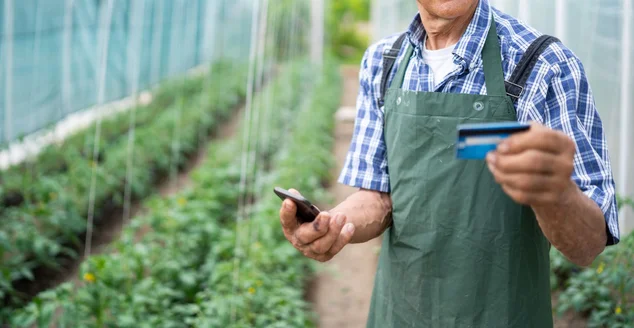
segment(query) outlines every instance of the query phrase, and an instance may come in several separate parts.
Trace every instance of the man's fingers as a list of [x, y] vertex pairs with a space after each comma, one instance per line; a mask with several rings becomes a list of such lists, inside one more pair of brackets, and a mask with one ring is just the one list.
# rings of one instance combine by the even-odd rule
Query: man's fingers
[[310, 244], [310, 249], [313, 253], [318, 254], [324, 254], [328, 252], [332, 247], [335, 242], [339, 236], [344, 225], [347, 219], [345, 215], [340, 213], [337, 213], [332, 217], [328, 231], [324, 236], [316, 240]]
[[300, 243], [304, 245], [309, 244], [322, 237], [328, 232], [331, 218], [331, 215], [327, 212], [321, 212], [314, 221], [309, 223], [305, 223], [299, 226], [295, 231], [295, 236]]
[[349, 244], [354, 234], [355, 228], [354, 223], [346, 223], [342, 229], [337, 239], [331, 248], [327, 253], [331, 257], [337, 254], [348, 244]]
[[554, 154], [575, 152], [575, 143], [563, 132], [551, 129], [540, 124], [533, 123], [528, 131], [515, 134], [502, 142], [498, 146], [497, 150], [501, 153], [510, 154], [515, 154], [523, 152], [530, 149], [537, 149]]
[[497, 183], [514, 189], [527, 191], [538, 192], [547, 190], [554, 180], [553, 176], [531, 173], [506, 173], [499, 170], [493, 166], [489, 166], [490, 169]]
[[282, 206], [279, 213], [280, 217], [281, 224], [285, 233], [292, 235], [299, 226], [299, 224], [296, 218], [296, 214], [297, 208], [293, 201], [287, 199], [283, 201]]
[[506, 174], [521, 173], [526, 173], [549, 174], [556, 172], [556, 171], [562, 163], [560, 157], [553, 154], [531, 149], [517, 154], [502, 154], [498, 152], [492, 152], [487, 155], [487, 161], [489, 165], [493, 166], [498, 170]]
[[287, 190], [291, 193], [298, 196], [301, 196], [301, 194], [298, 190], [294, 189], [290, 188], [292, 189]]

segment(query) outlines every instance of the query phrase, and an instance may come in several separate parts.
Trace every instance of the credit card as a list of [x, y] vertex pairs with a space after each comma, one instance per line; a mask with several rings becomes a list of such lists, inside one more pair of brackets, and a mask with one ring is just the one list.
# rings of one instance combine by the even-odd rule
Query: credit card
[[457, 151], [456, 155], [458, 159], [485, 159], [488, 152], [496, 149], [499, 143], [513, 134], [530, 129], [530, 124], [515, 122], [496, 122], [494, 123], [486, 123], [464, 124], [458, 126], [458, 136]]

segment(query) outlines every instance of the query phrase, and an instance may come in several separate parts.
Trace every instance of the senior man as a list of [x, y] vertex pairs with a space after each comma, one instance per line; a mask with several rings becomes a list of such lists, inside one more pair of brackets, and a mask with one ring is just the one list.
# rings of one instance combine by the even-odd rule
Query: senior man
[[[327, 262], [348, 243], [360, 243], [384, 235], [367, 327], [486, 327], [553, 327], [549, 283], [549, 251], [551, 244], [577, 265], [588, 266], [606, 246], [617, 243], [619, 236], [614, 183], [603, 129], [582, 64], [576, 56], [556, 39], [544, 37], [522, 22], [490, 6], [488, 0], [417, 0], [419, 11], [406, 33], [382, 40], [368, 48], [361, 65], [358, 110], [353, 139], [340, 182], [361, 189], [329, 212], [322, 212], [313, 223], [297, 224], [294, 204], [286, 199], [279, 214], [286, 238], [308, 257]], [[483, 161], [464, 161], [455, 159], [456, 130], [457, 124], [512, 120], [533, 123], [529, 130], [507, 138]]]

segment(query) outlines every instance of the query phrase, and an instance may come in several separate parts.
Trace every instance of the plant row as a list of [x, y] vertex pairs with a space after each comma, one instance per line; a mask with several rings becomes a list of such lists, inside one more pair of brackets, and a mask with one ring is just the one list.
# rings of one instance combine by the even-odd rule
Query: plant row
[[[551, 252], [551, 289], [561, 291], [558, 295], [556, 312], [560, 315], [571, 310], [576, 312], [588, 319], [588, 327], [600, 327], [619, 328], [634, 327], [634, 274], [634, 232], [623, 237], [618, 245], [609, 247], [596, 259], [590, 268], [580, 268], [568, 261], [561, 253], [554, 249]], [[619, 206], [633, 206], [634, 202], [628, 199], [618, 199]]]
[[[273, 185], [292, 186], [315, 195], [323, 195], [323, 182], [328, 176], [331, 164], [330, 149], [332, 142], [333, 113], [338, 104], [339, 82], [338, 72], [332, 68], [320, 74], [304, 62], [284, 69], [276, 79], [254, 98], [252, 110], [244, 116], [249, 119], [243, 128], [251, 131], [222, 144], [212, 143], [204, 165], [192, 174], [193, 186], [171, 198], [153, 198], [145, 204], [149, 211], [145, 216], [134, 219], [107, 254], [90, 257], [81, 267], [81, 283], [67, 283], [39, 295], [25, 308], [4, 316], [11, 326], [66, 327], [312, 327], [312, 316], [302, 296], [309, 262], [284, 239], [277, 215], [281, 201], [272, 193]], [[243, 196], [252, 200], [245, 203]]]
[[[152, 103], [102, 121], [100, 136], [95, 136], [95, 127], [80, 132], [60, 145], [51, 146], [30, 164], [19, 166], [2, 173], [0, 196], [6, 201], [7, 195], [20, 196], [22, 202], [0, 208], [0, 259], [0, 299], [5, 299], [5, 306], [15, 306], [28, 296], [23, 292], [31, 292], [39, 270], [43, 268], [58, 268], [62, 257], [74, 257], [84, 241], [88, 216], [92, 214], [95, 225], [101, 225], [110, 216], [121, 212], [124, 205], [126, 186], [129, 182], [129, 200], [141, 199], [151, 193], [156, 182], [184, 166], [188, 157], [196, 151], [204, 137], [226, 118], [245, 95], [246, 70], [227, 63], [212, 66], [211, 75], [171, 82], [159, 90]], [[98, 143], [98, 158], [92, 158], [93, 146]], [[126, 132], [134, 126], [134, 139]]]

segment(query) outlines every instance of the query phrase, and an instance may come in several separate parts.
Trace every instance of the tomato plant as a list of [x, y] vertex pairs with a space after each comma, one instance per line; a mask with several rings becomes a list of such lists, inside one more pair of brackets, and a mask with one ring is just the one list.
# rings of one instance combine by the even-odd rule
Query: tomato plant
[[[572, 309], [588, 317], [588, 327], [633, 327], [634, 323], [634, 274], [634, 232], [628, 236], [624, 236], [618, 245], [607, 248], [594, 262], [590, 268], [582, 269], [569, 262], [563, 255], [554, 249], [551, 253], [551, 284], [554, 289], [561, 288], [562, 292], [559, 297], [556, 311], [561, 314]], [[618, 206], [632, 206], [633, 200], [619, 197]]]
[[[301, 189], [319, 191], [328, 174], [333, 114], [337, 107], [339, 88], [338, 72], [333, 64], [322, 76], [304, 61], [286, 69], [253, 100], [257, 104], [268, 94], [271, 100], [270, 107], [275, 109], [261, 126], [270, 132], [270, 138], [258, 141], [258, 158], [263, 169], [260, 173], [261, 182], [247, 189], [256, 198], [247, 208], [248, 217], [238, 222], [236, 205], [240, 196], [236, 183], [240, 180], [242, 133], [223, 144], [212, 143], [206, 163], [192, 175], [195, 185], [175, 196], [163, 199], [154, 196], [145, 203], [149, 211], [145, 216], [134, 219], [106, 254], [91, 257], [82, 265], [80, 275], [82, 283], [77, 286], [66, 284], [41, 294], [24, 308], [5, 317], [13, 327], [29, 325], [71, 327], [312, 327], [312, 317], [303, 298], [303, 292], [308, 261], [285, 240], [281, 232], [277, 215], [280, 202], [271, 191], [274, 184], [293, 185]], [[312, 172], [297, 166], [298, 158], [311, 163]], [[256, 174], [249, 171], [249, 181], [254, 181]], [[253, 110], [263, 110], [264, 106], [256, 106]], [[139, 241], [140, 231], [145, 232]]]
[[[40, 267], [57, 268], [60, 256], [75, 256], [82, 243], [79, 237], [86, 231], [86, 222], [90, 201], [93, 170], [96, 178], [94, 222], [98, 225], [111, 213], [118, 212], [123, 206], [127, 174], [129, 113], [122, 113], [103, 120], [98, 158], [92, 158], [94, 139], [94, 126], [76, 134], [60, 145], [52, 145], [31, 163], [18, 166], [0, 173], [2, 203], [11, 203], [16, 206], [1, 207], [0, 230], [5, 237], [0, 240], [0, 253], [3, 257], [0, 267], [0, 294], [6, 306], [17, 306], [23, 301], [23, 293], [13, 287], [17, 285], [29, 285], [35, 278], [34, 271]], [[158, 90], [153, 103], [136, 108], [135, 131], [135, 150], [131, 172], [131, 199], [141, 199], [152, 193], [152, 186], [172, 170], [182, 168], [188, 156], [198, 149], [201, 134], [206, 135], [227, 117], [244, 96], [246, 69], [227, 62], [213, 64], [211, 76], [196, 76], [188, 79], [169, 82]], [[10, 202], [17, 194], [23, 199], [19, 202]]]

